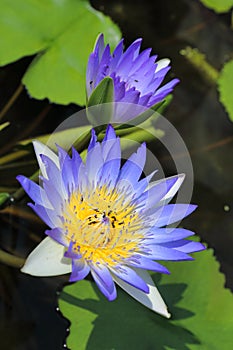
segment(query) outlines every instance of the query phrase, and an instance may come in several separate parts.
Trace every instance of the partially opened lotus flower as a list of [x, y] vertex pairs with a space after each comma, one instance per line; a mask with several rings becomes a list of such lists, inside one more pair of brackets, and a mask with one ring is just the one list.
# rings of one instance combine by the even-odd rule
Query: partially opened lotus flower
[[190, 253], [204, 249], [203, 244], [184, 239], [194, 234], [186, 229], [177, 228], [169, 229], [164, 226], [178, 221], [192, 212], [197, 206], [186, 204], [167, 204], [178, 190], [185, 176], [179, 175], [148, 184], [153, 175], [141, 178], [146, 156], [146, 147], [143, 143], [136, 152], [121, 166], [121, 152], [119, 139], [111, 126], [108, 126], [105, 137], [102, 143], [97, 142], [96, 136], [94, 131], [89, 145], [85, 164], [74, 148], [71, 158], [64, 149], [58, 147], [58, 156], [46, 146], [37, 141], [33, 143], [42, 175], [40, 186], [23, 176], [18, 176], [18, 180], [35, 204], [28, 204], [36, 213], [50, 228], [45, 232], [47, 236], [28, 257], [22, 271], [35, 276], [49, 276], [70, 273], [70, 282], [82, 280], [90, 273], [100, 290], [108, 300], [114, 300], [117, 294], [115, 282], [136, 299], [148, 307], [166, 317], [170, 316], [164, 303], [147, 270], [163, 273], [169, 273], [167, 269], [155, 260], [191, 260]]
[[[93, 51], [89, 57], [86, 78], [86, 88], [88, 100], [95, 100], [103, 102], [115, 102], [128, 103], [143, 106], [144, 110], [153, 107], [164, 99], [172, 91], [174, 87], [180, 80], [174, 79], [162, 86], [161, 85], [167, 73], [170, 69], [170, 60], [166, 58], [156, 61], [157, 55], [151, 56], [151, 48], [145, 50], [140, 53], [140, 48], [142, 39], [137, 39], [124, 51], [123, 41], [122, 39], [111, 54], [110, 50], [110, 46], [104, 44], [104, 37], [102, 33], [98, 38]], [[125, 118], [128, 120], [135, 117], [133, 112], [124, 114], [118, 110], [112, 115], [111, 122], [123, 122]], [[105, 78], [111, 78], [113, 83], [112, 98], [110, 93], [103, 92], [106, 87], [109, 88], [108, 84], [102, 84]], [[99, 85], [102, 85], [97, 94], [97, 98], [93, 97]], [[102, 92], [104, 97], [99, 97]], [[108, 100], [104, 100], [106, 95]]]

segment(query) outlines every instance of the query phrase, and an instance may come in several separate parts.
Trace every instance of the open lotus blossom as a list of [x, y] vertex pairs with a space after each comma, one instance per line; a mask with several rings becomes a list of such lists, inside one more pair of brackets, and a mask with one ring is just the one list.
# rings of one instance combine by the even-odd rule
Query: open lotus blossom
[[[114, 91], [113, 102], [120, 102], [136, 104], [143, 106], [146, 108], [150, 108], [163, 100], [172, 91], [174, 87], [180, 80], [174, 79], [162, 86], [161, 85], [167, 73], [170, 69], [170, 60], [166, 58], [156, 61], [157, 55], [151, 56], [151, 48], [146, 49], [140, 53], [140, 48], [142, 40], [139, 38], [132, 43], [124, 53], [123, 38], [119, 43], [111, 54], [109, 44], [105, 46], [103, 33], [98, 38], [93, 51], [89, 57], [86, 76], [86, 85], [87, 97], [89, 98], [93, 91], [104, 78], [108, 77], [112, 78], [114, 86]], [[119, 114], [114, 116], [113, 121], [117, 121], [118, 118], [123, 116]]]
[[185, 175], [180, 175], [149, 183], [154, 173], [145, 177], [141, 177], [146, 158], [146, 147], [143, 143], [122, 166], [120, 142], [112, 126], [108, 126], [103, 141], [99, 143], [93, 129], [85, 164], [76, 149], [72, 149], [72, 156], [58, 146], [58, 155], [38, 141], [34, 141], [34, 147], [41, 172], [41, 186], [20, 174], [17, 178], [27, 193], [36, 204], [28, 204], [49, 227], [45, 232], [47, 236], [34, 250], [27, 259], [21, 271], [36, 276], [48, 276], [69, 273], [71, 282], [84, 279], [90, 272], [100, 291], [110, 300], [114, 300], [117, 294], [115, 282], [136, 299], [148, 307], [166, 317], [170, 316], [163, 300], [153, 282], [147, 270], [163, 273], [170, 272], [156, 260], [193, 260], [188, 254], [197, 251], [203, 250], [204, 246], [200, 243], [184, 239], [195, 233], [182, 228], [166, 228], [166, 225], [171, 224], [180, 220], [192, 212], [197, 206], [186, 204], [168, 204], [181, 185]]

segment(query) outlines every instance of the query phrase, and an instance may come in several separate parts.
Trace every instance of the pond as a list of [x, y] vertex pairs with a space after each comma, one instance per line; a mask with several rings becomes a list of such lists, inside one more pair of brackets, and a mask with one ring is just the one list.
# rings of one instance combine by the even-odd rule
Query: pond
[[[192, 216], [185, 219], [185, 226], [195, 231], [208, 246], [212, 248], [220, 264], [220, 269], [226, 277], [226, 287], [233, 290], [233, 222], [232, 218], [233, 202], [233, 125], [223, 107], [218, 100], [218, 92], [214, 83], [200, 67], [194, 65], [180, 52], [188, 47], [196, 48], [205, 55], [209, 63], [218, 71], [232, 55], [233, 43], [230, 14], [218, 15], [207, 9], [197, 0], [158, 1], [142, 0], [130, 1], [114, 0], [110, 2], [104, 1], [92, 1], [93, 6], [111, 17], [120, 27], [127, 46], [138, 37], [143, 37], [143, 48], [152, 47], [153, 52], [162, 57], [169, 57], [172, 62], [172, 71], [169, 78], [177, 77], [181, 80], [174, 91], [173, 99], [164, 115], [176, 128], [186, 144], [192, 160], [194, 175], [194, 185], [192, 202], [198, 204], [198, 209]], [[58, 309], [57, 294], [68, 280], [68, 276], [45, 278], [30, 277], [21, 273], [18, 268], [1, 263], [0, 268], [1, 281], [0, 292], [1, 297], [0, 306], [1, 316], [0, 327], [2, 349], [13, 350], [62, 349], [69, 331], [69, 322], [63, 318]], [[30, 98], [24, 88], [6, 116], [12, 127], [1, 133], [1, 156], [8, 155], [16, 141], [52, 131], [67, 117], [79, 110], [79, 106], [72, 104], [66, 106], [51, 104], [46, 100], [41, 101]], [[25, 196], [8, 206], [0, 212], [1, 226], [0, 245], [3, 250], [22, 258], [26, 257], [33, 248], [43, 237], [46, 226], [25, 206], [29, 199]], [[0, 109], [5, 105], [19, 85], [22, 75], [33, 58], [29, 57], [1, 68], [0, 73], [1, 94]], [[0, 189], [11, 187], [17, 189], [18, 185], [15, 178], [19, 173], [29, 176], [36, 170], [36, 160], [26, 158], [12, 165], [0, 165]], [[172, 174], [174, 169], [161, 145], [156, 142], [150, 144], [150, 149], [155, 153], [162, 165], [166, 174]], [[176, 153], [175, 157], [181, 161], [188, 155]]]

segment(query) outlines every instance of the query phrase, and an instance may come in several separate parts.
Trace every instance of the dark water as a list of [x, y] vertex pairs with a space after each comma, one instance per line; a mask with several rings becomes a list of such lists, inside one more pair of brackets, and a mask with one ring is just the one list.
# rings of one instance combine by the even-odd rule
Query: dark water
[[[229, 59], [232, 54], [232, 35], [229, 15], [218, 15], [204, 8], [197, 0], [155, 1], [145, 0], [141, 1], [94, 1], [93, 5], [113, 18], [120, 26], [127, 45], [138, 37], [143, 37], [143, 48], [152, 47], [154, 53], [158, 53], [160, 57], [170, 57], [172, 61], [172, 71], [170, 78], [174, 75], [180, 78], [181, 82], [175, 89], [173, 101], [165, 113], [166, 118], [173, 123], [186, 143], [192, 158], [195, 180], [192, 202], [198, 204], [199, 208], [197, 212], [185, 220], [185, 226], [195, 230], [209, 247], [213, 247], [217, 258], [221, 264], [221, 271], [226, 275], [226, 286], [233, 289], [232, 275], [233, 271], [233, 222], [232, 218], [233, 196], [233, 126], [218, 99], [216, 87], [180, 54], [180, 50], [188, 45], [197, 48], [207, 56], [208, 60], [216, 69], [220, 69], [223, 63]], [[0, 323], [1, 349], [13, 350], [62, 349], [68, 324], [55, 310], [57, 306], [57, 297], [56, 293], [67, 280], [67, 276], [52, 278], [34, 278], [20, 273], [18, 269], [1, 264], [0, 269], [1, 282], [0, 289], [1, 300], [0, 305], [1, 318]], [[79, 109], [76, 105], [65, 106], [53, 105], [48, 109], [48, 101], [37, 101], [28, 97], [24, 90], [18, 100], [9, 111], [7, 115], [12, 125], [10, 129], [1, 134], [1, 151], [7, 153], [15, 140], [51, 131], [64, 119]], [[25, 207], [26, 197], [18, 204], [13, 204], [11, 213], [0, 213], [1, 227], [0, 243], [2, 248], [24, 258], [43, 236], [44, 224], [35, 221], [35, 216], [25, 217], [31, 212]], [[0, 81], [3, 91], [0, 102], [2, 107], [17, 87], [24, 72], [31, 59], [25, 59], [0, 69]], [[0, 185], [17, 187], [15, 177], [19, 172], [29, 176], [36, 167], [35, 162], [25, 160], [25, 165], [19, 164], [13, 168], [1, 167], [0, 178]], [[161, 148], [155, 144], [150, 146], [159, 158], [167, 173], [172, 171]], [[181, 158], [185, 156], [181, 154], [176, 155]], [[24, 210], [20, 215], [19, 210]]]

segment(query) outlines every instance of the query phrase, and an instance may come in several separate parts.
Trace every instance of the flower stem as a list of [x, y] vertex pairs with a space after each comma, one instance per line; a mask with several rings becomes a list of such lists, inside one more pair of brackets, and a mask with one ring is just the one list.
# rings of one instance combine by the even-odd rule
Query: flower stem
[[219, 76], [219, 72], [206, 60], [206, 56], [202, 53], [196, 48], [192, 48], [188, 46], [186, 48], [180, 51], [180, 54], [184, 56], [196, 69], [202, 73], [204, 77], [210, 84], [215, 85], [217, 82]]
[[0, 120], [2, 119], [14, 103], [19, 96], [23, 90], [23, 84], [22, 86], [21, 82], [11, 97], [0, 112]]
[[18, 257], [9, 253], [6, 252], [0, 249], [0, 262], [12, 267], [16, 267], [19, 268], [24, 265], [25, 260], [24, 258]]

